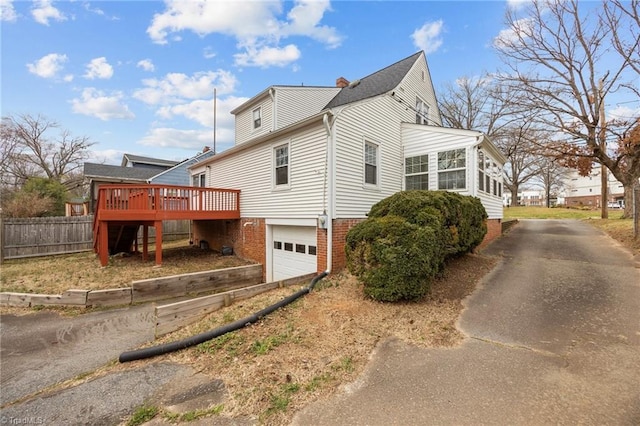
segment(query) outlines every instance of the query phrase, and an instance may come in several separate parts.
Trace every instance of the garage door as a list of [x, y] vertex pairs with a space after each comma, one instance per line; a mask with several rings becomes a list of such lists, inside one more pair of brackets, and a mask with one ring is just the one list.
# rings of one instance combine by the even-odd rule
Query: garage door
[[317, 262], [316, 227], [290, 226], [273, 226], [272, 230], [273, 240], [272, 250], [273, 276], [274, 281], [317, 272]]

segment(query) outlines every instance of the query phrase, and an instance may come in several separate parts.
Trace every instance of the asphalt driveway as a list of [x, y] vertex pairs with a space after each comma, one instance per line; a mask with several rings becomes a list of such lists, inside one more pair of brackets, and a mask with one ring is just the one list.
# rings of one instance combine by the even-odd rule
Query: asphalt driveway
[[567, 220], [523, 220], [511, 232], [492, 244], [484, 253], [501, 257], [501, 262], [467, 301], [458, 326], [468, 337], [460, 346], [447, 349], [423, 349], [395, 340], [384, 341], [377, 349], [363, 376], [332, 398], [309, 406], [295, 417], [294, 425], [315, 425], [540, 424], [640, 425], [640, 262], [606, 235], [582, 222]]

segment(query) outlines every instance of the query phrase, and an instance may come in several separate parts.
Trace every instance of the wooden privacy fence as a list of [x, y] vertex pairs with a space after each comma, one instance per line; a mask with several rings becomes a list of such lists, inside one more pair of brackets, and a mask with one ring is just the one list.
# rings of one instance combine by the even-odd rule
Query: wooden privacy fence
[[[0, 218], [0, 260], [70, 253], [93, 250], [93, 215], [88, 216], [57, 217], [13, 218]], [[168, 241], [189, 238], [189, 220], [180, 220], [180, 221], [163, 221], [163, 240]], [[154, 242], [156, 229], [152, 228], [150, 234], [150, 242]], [[142, 229], [137, 237], [142, 240]]]

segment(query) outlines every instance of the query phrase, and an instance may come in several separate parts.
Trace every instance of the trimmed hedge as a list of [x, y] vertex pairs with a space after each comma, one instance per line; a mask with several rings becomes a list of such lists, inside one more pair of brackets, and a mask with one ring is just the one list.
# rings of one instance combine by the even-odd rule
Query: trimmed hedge
[[481, 243], [487, 231], [486, 221], [487, 214], [479, 199], [445, 191], [423, 191], [414, 190], [400, 192], [379, 202], [372, 207], [368, 219], [353, 227], [348, 233], [346, 239], [346, 253], [348, 270], [364, 283], [365, 294], [376, 300], [385, 301], [416, 300], [428, 293], [432, 280], [442, 268], [446, 257], [469, 252]]

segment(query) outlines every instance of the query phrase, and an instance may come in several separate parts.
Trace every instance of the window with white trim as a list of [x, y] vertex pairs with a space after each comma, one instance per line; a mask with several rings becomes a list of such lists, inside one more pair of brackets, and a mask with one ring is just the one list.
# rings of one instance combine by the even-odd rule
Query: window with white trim
[[416, 98], [416, 124], [428, 124], [429, 107], [421, 98]]
[[365, 184], [374, 185], [378, 185], [378, 146], [370, 142], [365, 142], [364, 147], [364, 164], [365, 180]]
[[285, 144], [274, 148], [274, 181], [276, 186], [284, 185], [285, 186], [289, 184], [289, 145]]
[[192, 186], [197, 187], [205, 187], [206, 179], [206, 175], [205, 173], [202, 173], [198, 174], [192, 175]]
[[261, 127], [261, 107], [257, 107], [259, 108], [254, 109], [252, 113], [253, 117], [253, 130], [257, 129]]
[[478, 151], [478, 190], [484, 192], [485, 192], [485, 167], [484, 152], [480, 151]]
[[445, 190], [457, 190], [466, 188], [466, 150], [463, 148], [438, 153], [438, 189]]
[[428, 163], [429, 155], [421, 155], [412, 157], [405, 158], [405, 190], [428, 190]]

